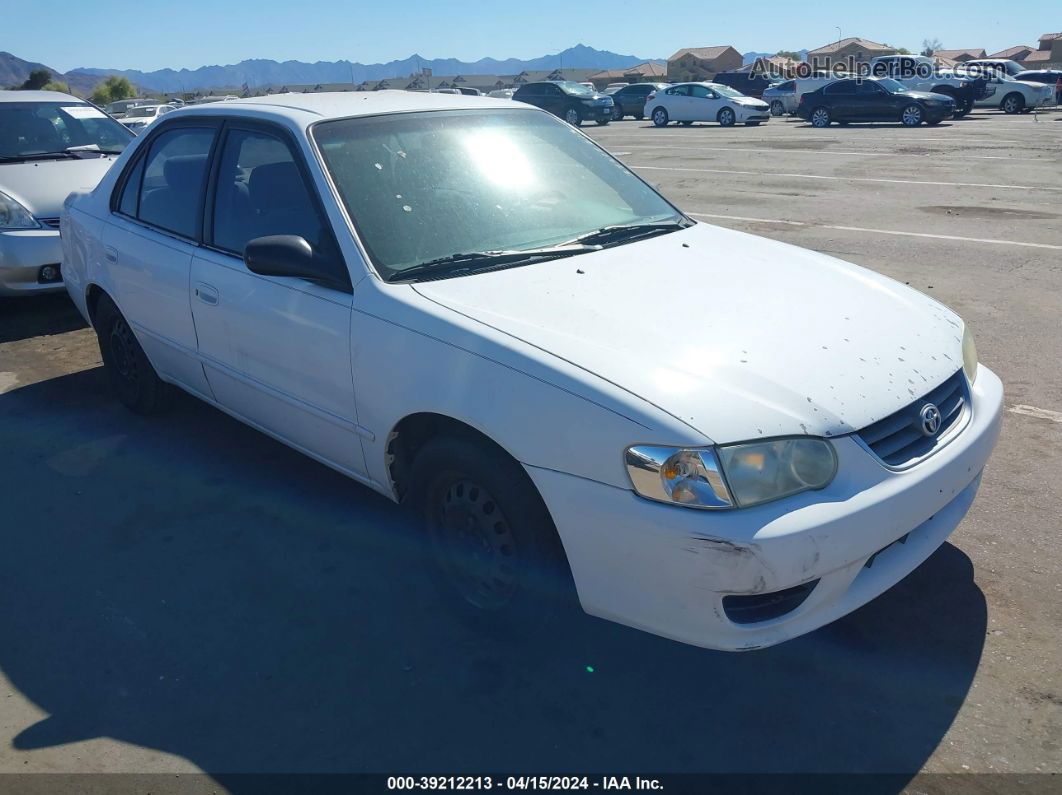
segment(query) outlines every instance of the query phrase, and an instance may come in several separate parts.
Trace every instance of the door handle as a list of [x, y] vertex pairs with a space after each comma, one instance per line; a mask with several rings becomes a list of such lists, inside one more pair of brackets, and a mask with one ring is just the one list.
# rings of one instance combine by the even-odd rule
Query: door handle
[[201, 301], [209, 305], [217, 305], [219, 302], [219, 294], [216, 288], [203, 283], [197, 283], [194, 288], [194, 295]]
[[114, 247], [108, 246], [104, 246], [104, 256], [106, 260], [111, 263], [117, 263], [118, 257], [117, 251]]

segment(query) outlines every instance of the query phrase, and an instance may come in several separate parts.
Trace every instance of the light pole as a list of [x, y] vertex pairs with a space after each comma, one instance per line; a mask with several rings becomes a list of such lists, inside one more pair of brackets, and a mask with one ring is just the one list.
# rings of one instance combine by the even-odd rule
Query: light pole
[[839, 43], [842, 37], [841, 34], [841, 30], [840, 26], [837, 26], [836, 28], [838, 32], [838, 38], [837, 40]]

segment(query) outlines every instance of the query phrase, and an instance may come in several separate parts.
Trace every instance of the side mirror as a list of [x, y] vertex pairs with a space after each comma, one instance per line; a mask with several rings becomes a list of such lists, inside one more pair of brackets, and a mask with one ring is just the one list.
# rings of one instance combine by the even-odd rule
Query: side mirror
[[323, 268], [310, 243], [300, 236], [294, 235], [271, 235], [253, 239], [247, 243], [244, 252], [244, 261], [249, 271], [260, 275], [294, 277], [316, 282], [338, 289], [349, 290], [349, 285], [341, 285], [335, 277]]

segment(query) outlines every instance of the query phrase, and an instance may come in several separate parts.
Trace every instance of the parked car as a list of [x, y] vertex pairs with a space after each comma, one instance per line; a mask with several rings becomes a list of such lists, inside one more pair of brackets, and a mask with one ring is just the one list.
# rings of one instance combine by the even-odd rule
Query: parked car
[[611, 97], [571, 81], [545, 81], [524, 84], [513, 95], [512, 99], [530, 104], [548, 111], [563, 119], [574, 126], [579, 126], [585, 121], [593, 121], [602, 126], [607, 125], [611, 119], [613, 101]]
[[717, 73], [712, 80], [715, 84], [728, 86], [748, 97], [761, 98], [765, 89], [774, 84], [781, 81], [772, 78], [768, 75], [760, 73], [740, 72], [734, 71]]
[[769, 106], [764, 102], [744, 95], [730, 87], [714, 83], [693, 82], [676, 84], [655, 92], [644, 106], [647, 110], [651, 107], [650, 117], [656, 127], [663, 127], [673, 121], [688, 125], [696, 121], [715, 121], [726, 128], [740, 122], [751, 127], [770, 120]]
[[964, 72], [939, 68], [932, 57], [917, 55], [892, 55], [875, 57], [870, 62], [870, 76], [892, 78], [911, 91], [929, 92], [949, 96], [955, 101], [955, 117], [959, 118], [968, 114], [978, 100], [982, 100], [992, 95], [995, 91], [986, 76], [975, 70]]
[[890, 121], [913, 127], [924, 123], [935, 126], [955, 113], [955, 102], [949, 95], [912, 91], [891, 78], [838, 79], [814, 91], [801, 94], [796, 114], [816, 127], [826, 127], [833, 123]]
[[1014, 78], [1027, 69], [1015, 61], [1010, 59], [997, 59], [987, 58], [985, 59], [975, 59], [959, 64], [955, 67], [957, 71], [972, 71], [983, 70], [995, 73], [1001, 72], [1007, 76]]
[[794, 114], [797, 106], [796, 79], [770, 85], [764, 90], [762, 96], [763, 101], [768, 103], [772, 116], [781, 116], [787, 114]]
[[1055, 97], [1054, 86], [1035, 81], [1017, 80], [1001, 73], [986, 79], [995, 90], [994, 95], [977, 101], [975, 107], [992, 107], [997, 108], [1007, 114], [1027, 113], [1037, 108], [1054, 104]]
[[1035, 82], [1045, 84], [1051, 86], [1053, 91], [1058, 79], [1062, 79], [1062, 69], [1044, 69], [1040, 70], [1025, 70], [1013, 76], [1015, 80], [1027, 82]]
[[627, 82], [614, 82], [607, 84], [605, 89], [605, 93], [610, 94], [614, 93], [620, 89], [631, 84]]
[[49, 91], [0, 91], [0, 295], [12, 296], [63, 290], [59, 230], [60, 207], [71, 191], [93, 187], [132, 138], [133, 134], [93, 105], [68, 94]]
[[176, 109], [176, 106], [165, 104], [157, 104], [153, 105], [141, 105], [130, 108], [121, 120], [122, 124], [135, 133], [139, 134], [149, 124], [157, 118]]
[[106, 105], [104, 109], [106, 113], [114, 118], [119, 119], [123, 117], [130, 108], [145, 105], [156, 104], [156, 100], [149, 98], [131, 98], [129, 99], [117, 100]]
[[68, 293], [98, 335], [104, 367], [119, 400], [140, 414], [162, 410], [173, 384], [392, 499], [412, 506], [450, 602], [498, 625], [552, 613], [561, 595], [550, 583], [574, 583], [585, 611], [692, 644], [728, 650], [754, 649], [801, 635], [850, 612], [898, 582], [942, 544], [968, 510], [999, 431], [1003, 402], [1001, 381], [978, 361], [969, 328], [941, 303], [888, 278], [827, 255], [691, 220], [594, 143], [540, 110], [488, 99], [400, 92], [295, 94], [202, 106], [161, 119], [132, 145], [93, 191], [75, 193], [65, 205], [63, 247]]
[[648, 96], [656, 91], [667, 88], [667, 83], [638, 83], [621, 87], [611, 94], [613, 102], [612, 121], [618, 121], [629, 115], [637, 119], [645, 118], [645, 104]]
[[483, 96], [483, 93], [478, 89], [472, 87], [462, 86], [458, 86], [454, 88], [456, 88], [457, 92], [463, 95], [470, 96]]
[[514, 89], [498, 89], [489, 92], [488, 96], [492, 98], [501, 99], [512, 99], [515, 93]]

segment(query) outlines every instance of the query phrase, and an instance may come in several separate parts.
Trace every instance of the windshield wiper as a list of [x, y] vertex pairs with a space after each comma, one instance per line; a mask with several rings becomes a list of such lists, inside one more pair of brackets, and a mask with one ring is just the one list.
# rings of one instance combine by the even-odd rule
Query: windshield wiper
[[570, 243], [557, 246], [519, 250], [493, 250], [454, 254], [427, 261], [396, 272], [387, 278], [391, 282], [403, 281], [426, 274], [437, 275], [452, 275], [490, 269], [501, 266], [513, 266], [548, 259], [552, 259], [600, 250], [601, 246], [578, 243]]
[[83, 153], [105, 155], [113, 155], [120, 154], [122, 150], [101, 149], [98, 144], [89, 144], [68, 147], [63, 150], [46, 152], [36, 152], [17, 155], [8, 155], [0, 156], [0, 162], [12, 162], [42, 159], [67, 158], [83, 159], [79, 156]]
[[568, 242], [572, 244], [606, 244], [659, 234], [686, 228], [692, 225], [690, 221], [682, 220], [662, 223], [640, 223], [606, 226], [578, 237]]

